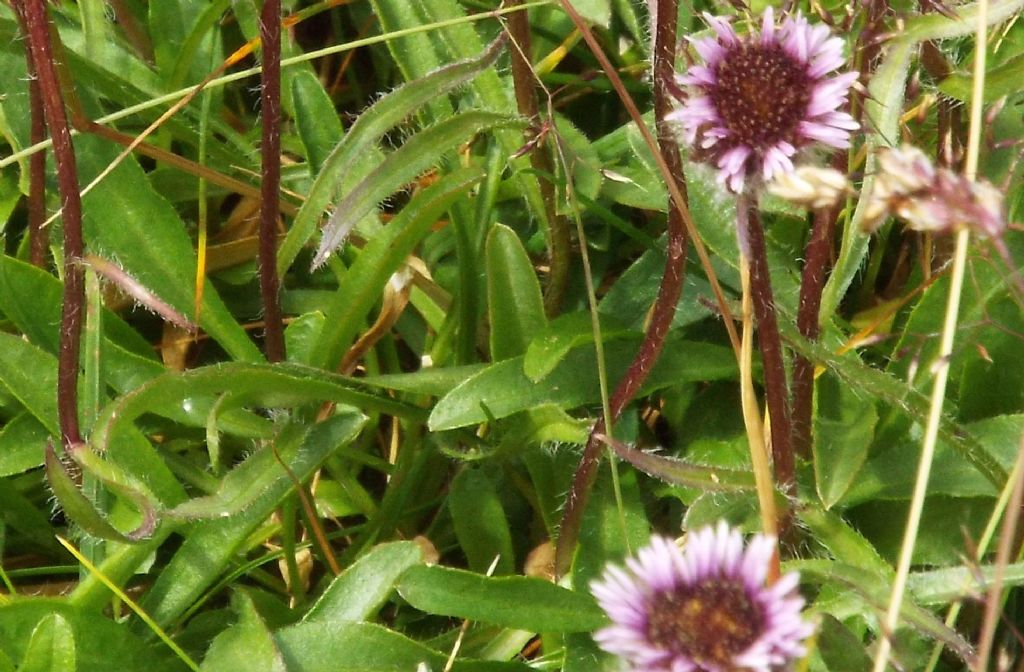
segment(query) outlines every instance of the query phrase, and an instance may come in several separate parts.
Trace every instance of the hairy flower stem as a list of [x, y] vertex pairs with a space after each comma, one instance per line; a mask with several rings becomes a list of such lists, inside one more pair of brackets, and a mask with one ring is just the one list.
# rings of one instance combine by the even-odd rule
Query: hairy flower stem
[[[544, 206], [548, 229], [549, 273], [544, 295], [544, 308], [549, 317], [555, 317], [560, 311], [569, 275], [571, 246], [570, 229], [564, 218], [556, 213], [554, 185], [547, 176], [554, 176], [554, 167], [550, 153], [545, 145], [539, 145], [529, 152], [532, 167], [539, 175], [539, 185]], [[510, 47], [511, 63], [511, 72], [518, 112], [531, 123], [540, 121], [535, 75], [530, 62], [531, 44], [529, 17], [525, 10], [509, 14], [507, 21], [508, 31], [514, 44]], [[522, 6], [522, 0], [509, 0], [508, 7]]]
[[[46, 216], [45, 203], [46, 153], [41, 151], [32, 155], [29, 160], [29, 193], [27, 202], [28, 210], [29, 254], [30, 263], [39, 267], [45, 266], [47, 249], [49, 242], [48, 229], [43, 226]], [[34, 145], [45, 140], [46, 134], [46, 123], [41, 90], [31, 52], [26, 52], [29, 77], [30, 129], [30, 144]], [[27, 35], [28, 27], [22, 24], [22, 31]], [[23, 13], [18, 12], [19, 20]]]
[[23, 0], [12, 3], [27, 29], [28, 42], [42, 98], [43, 111], [52, 139], [59, 188], [63, 210], [64, 252], [64, 288], [60, 332], [57, 390], [59, 424], [64, 448], [70, 450], [82, 441], [78, 417], [78, 383], [81, 340], [82, 315], [85, 300], [83, 255], [82, 214], [76, 163], [67, 116], [54, 63], [49, 21], [44, 0]]
[[265, 326], [265, 349], [267, 358], [271, 363], [285, 359], [285, 349], [276, 260], [276, 235], [279, 206], [280, 168], [280, 129], [281, 89], [280, 78], [281, 42], [281, 0], [265, 0], [261, 16], [260, 31], [262, 46], [262, 77], [261, 100], [262, 131], [261, 154], [262, 163], [261, 202], [259, 233], [259, 250], [260, 284]]
[[[740, 197], [737, 207], [747, 209], [748, 228], [747, 233], [749, 247], [752, 301], [758, 329], [758, 339], [763, 361], [765, 389], [767, 404], [771, 419], [771, 437], [775, 479], [781, 491], [790, 495], [795, 494], [795, 463], [793, 450], [789, 398], [782, 348], [776, 317], [763, 229], [756, 204]], [[785, 525], [780, 523], [781, 534], [785, 537]]]
[[[665, 268], [646, 334], [638, 352], [612, 395], [609, 406], [611, 418], [600, 418], [591, 432], [573, 481], [561, 522], [556, 557], [556, 575], [563, 575], [569, 570], [582, 522], [582, 515], [596, 477], [603, 444], [599, 437], [606, 433], [606, 422], [616, 420], [644, 383], [660, 354], [673, 319], [682, 290], [686, 263], [687, 236], [683, 215], [670, 199], [669, 209]], [[660, 154], [669, 168], [676, 188], [685, 198], [686, 188], [679, 149], [672, 131], [665, 121], [665, 116], [674, 106], [669, 87], [673, 86], [678, 0], [662, 0], [658, 4], [657, 27], [654, 56], [654, 107], [659, 139]]]
[[[797, 327], [800, 334], [810, 342], [817, 341], [820, 331], [819, 313], [824, 284], [831, 256], [836, 220], [836, 208], [826, 208], [815, 212], [811, 236], [806, 246], [797, 317]], [[792, 413], [793, 452], [806, 460], [810, 458], [812, 442], [812, 429], [814, 364], [800, 354], [795, 354], [793, 360], [792, 391], [793, 400]], [[846, 159], [846, 154], [837, 154], [833, 167], [843, 171]]]

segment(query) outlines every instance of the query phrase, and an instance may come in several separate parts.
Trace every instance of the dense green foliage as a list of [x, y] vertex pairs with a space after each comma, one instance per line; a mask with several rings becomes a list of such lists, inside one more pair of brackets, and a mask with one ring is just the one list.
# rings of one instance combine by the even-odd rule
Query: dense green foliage
[[[282, 58], [282, 198], [279, 250], [287, 361], [270, 365], [263, 357], [256, 217], [260, 168], [257, 75], [230, 76], [259, 62], [259, 50], [226, 70], [83, 196], [85, 251], [111, 262], [200, 329], [198, 337], [160, 318], [114, 283], [88, 270], [78, 411], [89, 449], [62, 452], [56, 392], [63, 282], [60, 219], [49, 227], [51, 245], [42, 267], [29, 264], [28, 218], [30, 110], [25, 44], [12, 8], [0, 4], [0, 364], [0, 671], [143, 670], [438, 671], [617, 670], [620, 663], [598, 649], [588, 634], [606, 622], [587, 586], [608, 561], [619, 561], [656, 531], [671, 535], [725, 518], [751, 532], [761, 528], [740, 401], [740, 374], [704, 269], [692, 254], [663, 354], [613, 432], [622, 443], [658, 453], [632, 453], [632, 464], [604, 459], [585, 512], [571, 574], [552, 584], [550, 567], [566, 494], [606, 390], [622, 377], [639, 347], [664, 268], [667, 188], [641, 135], [558, 2], [536, 2], [528, 9], [542, 120], [518, 115], [509, 60], [496, 0], [289, 0]], [[831, 276], [824, 288], [821, 339], [811, 344], [795, 330], [803, 256], [813, 215], [772, 197], [762, 201], [776, 309], [788, 358], [801, 354], [816, 365], [812, 449], [800, 460], [782, 566], [800, 570], [811, 616], [821, 622], [805, 670], [867, 670], [892, 581], [913, 484], [948, 293], [949, 239], [907, 231], [892, 222], [871, 238], [858, 228], [854, 192], [838, 212]], [[950, 603], [982, 593], [978, 577], [991, 575], [998, 536], [979, 557], [977, 545], [1016, 464], [1024, 425], [1024, 305], [1011, 271], [989, 241], [973, 240], [940, 434], [895, 654], [909, 670], [927, 669], [936, 641], [946, 647], [935, 669], [962, 669], [976, 639], [983, 605], [969, 598], [955, 626], [942, 624]], [[260, 35], [257, 0], [63, 0], [48, 7], [60, 39], [67, 106], [132, 138], [235, 51]], [[946, 143], [963, 150], [974, 53], [972, 10], [953, 18], [897, 3], [855, 3], [846, 40], [871, 94], [854, 97], [865, 120], [846, 163], [855, 185], [872, 179], [874, 149], [906, 138], [932, 154]], [[1009, 221], [1019, 220], [1024, 189], [1015, 171], [1023, 128], [1019, 77], [1024, 57], [1020, 2], [994, 2], [985, 96], [989, 113], [979, 173], [1005, 189]], [[574, 0], [652, 124], [647, 4], [637, 0]], [[733, 206], [706, 167], [686, 162], [689, 209], [735, 314], [741, 292]], [[74, 138], [80, 185], [89, 184], [122, 150], [111, 138], [83, 131]], [[560, 222], [572, 232], [565, 290], [551, 299], [550, 232]], [[1024, 623], [1024, 561], [1004, 569], [1006, 623]], [[727, 2], [680, 8], [680, 36], [707, 30], [692, 11], [733, 12]], [[1000, 627], [995, 647], [1021, 659], [1020, 628]], [[61, 206], [50, 154], [46, 201], [51, 215]], [[1023, 236], [1012, 227], [1004, 239], [1013, 258], [1024, 260]], [[862, 41], [870, 7], [884, 10], [871, 42]], [[555, 174], [539, 171], [530, 152], [549, 152]], [[138, 616], [104, 582], [118, 585], [148, 617]], [[596, 290], [596, 316], [588, 304], [585, 258]], [[813, 7], [841, 19], [846, 8], [829, 0]], [[554, 183], [554, 203], [545, 203], [544, 181]]]

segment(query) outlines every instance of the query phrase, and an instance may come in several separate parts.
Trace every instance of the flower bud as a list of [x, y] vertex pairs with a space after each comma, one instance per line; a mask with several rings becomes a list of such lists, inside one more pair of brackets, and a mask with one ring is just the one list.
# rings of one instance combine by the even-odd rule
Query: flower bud
[[816, 209], [826, 208], [835, 204], [844, 196], [851, 191], [849, 183], [845, 175], [836, 170], [811, 166], [800, 166], [792, 171], [780, 173], [767, 186], [769, 193], [798, 205]]

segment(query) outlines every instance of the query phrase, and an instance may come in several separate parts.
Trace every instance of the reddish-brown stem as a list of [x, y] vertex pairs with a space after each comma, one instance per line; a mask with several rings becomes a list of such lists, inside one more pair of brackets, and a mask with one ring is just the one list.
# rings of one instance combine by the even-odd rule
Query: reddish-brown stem
[[280, 71], [281, 29], [281, 0], [264, 0], [260, 29], [262, 45], [262, 78], [261, 101], [262, 131], [261, 155], [262, 161], [261, 204], [259, 235], [260, 240], [259, 253], [260, 283], [265, 325], [265, 348], [267, 359], [271, 362], [283, 361], [285, 354], [279, 280], [277, 273], [277, 227], [279, 207], [280, 169], [280, 108], [281, 94]]
[[[47, 248], [49, 243], [48, 229], [42, 227], [46, 218], [45, 189], [46, 152], [40, 151], [29, 156], [29, 193], [27, 202], [28, 210], [29, 253], [30, 263], [42, 268], [46, 263]], [[30, 144], [34, 145], [45, 140], [46, 124], [42, 94], [30, 50], [26, 55], [29, 74], [30, 131]], [[22, 26], [23, 31], [27, 36], [27, 26]]]
[[[670, 199], [669, 206], [666, 259], [665, 268], [646, 334], [638, 352], [610, 399], [609, 409], [614, 422], [638, 392], [661, 353], [681, 295], [685, 270], [687, 238], [683, 215]], [[654, 79], [654, 105], [660, 151], [678, 189], [685, 197], [686, 189], [681, 158], [674, 134], [665, 121], [665, 116], [674, 107], [670, 88], [674, 81], [674, 65], [677, 24], [678, 0], [659, 0], [657, 14], [653, 71]], [[603, 445], [602, 437], [606, 431], [606, 418], [600, 418], [590, 435], [571, 487], [561, 522], [556, 557], [556, 575], [563, 575], [569, 570], [582, 522], [583, 512], [596, 477]]]
[[82, 213], [75, 156], [66, 112], [54, 63], [52, 46], [50, 40], [50, 27], [44, 0], [23, 0], [14, 4], [15, 9], [22, 14], [22, 21], [27, 30], [27, 38], [40, 89], [45, 119], [52, 138], [57, 175], [63, 210], [64, 254], [64, 289], [60, 333], [57, 390], [59, 424], [65, 449], [70, 449], [82, 442], [77, 411], [77, 385], [80, 368], [79, 362], [82, 315], [84, 303], [84, 269], [82, 263], [84, 248], [81, 225]]
[[[764, 233], [756, 203], [740, 199], [739, 207], [748, 207], [748, 238], [750, 262], [751, 296], [757, 325], [759, 346], [763, 359], [765, 391], [771, 422], [771, 437], [775, 479], [781, 490], [788, 494], [795, 494], [795, 462], [793, 453], [789, 395], [782, 349], [776, 316], [768, 263]], [[780, 521], [780, 535], [784, 536], [782, 530], [784, 521]]]
[[[819, 314], [823, 287], [831, 259], [836, 213], [834, 207], [816, 211], [811, 236], [806, 247], [797, 318], [797, 328], [802, 336], [812, 342], [817, 340], [820, 329], [820, 319]], [[800, 354], [795, 354], [793, 361], [792, 391], [793, 399], [793, 411], [792, 424], [794, 453], [805, 459], [810, 459], [812, 435], [814, 364]], [[845, 161], [845, 155], [836, 159]]]
[[[571, 239], [568, 224], [556, 213], [554, 186], [546, 176], [555, 174], [552, 159], [547, 146], [539, 145], [530, 152], [531, 165], [540, 176], [539, 185], [548, 222], [549, 272], [544, 297], [545, 312], [552, 317], [559, 313], [568, 281]], [[512, 80], [519, 114], [532, 123], [539, 123], [539, 108], [536, 87], [536, 79], [528, 59], [531, 52], [531, 39], [528, 12], [521, 11], [508, 14], [508, 31], [513, 41], [510, 51]], [[523, 0], [509, 0], [507, 4], [511, 6], [521, 5]]]
[[108, 0], [118, 23], [126, 39], [143, 59], [151, 63], [155, 61], [152, 44], [145, 30], [135, 16], [131, 9], [127, 7], [124, 0]]

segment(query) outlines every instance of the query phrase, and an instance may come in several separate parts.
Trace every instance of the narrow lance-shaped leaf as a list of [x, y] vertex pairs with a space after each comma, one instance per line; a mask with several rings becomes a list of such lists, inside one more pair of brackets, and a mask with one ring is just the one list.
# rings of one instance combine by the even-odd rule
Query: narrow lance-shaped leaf
[[411, 604], [425, 612], [492, 623], [535, 632], [572, 632], [593, 630], [607, 622], [604, 613], [588, 593], [571, 591], [538, 578], [517, 576], [505, 577], [490, 577], [465, 571], [436, 566], [416, 566], [407, 571], [399, 583], [399, 592]]
[[53, 451], [52, 444], [47, 444], [45, 458], [48, 482], [66, 515], [90, 535], [98, 538], [126, 542], [130, 541], [128, 537], [110, 524], [80, 490], [63, 464]]
[[351, 268], [344, 276], [341, 289], [332, 295], [325, 309], [325, 320], [320, 339], [315, 343], [310, 359], [313, 365], [327, 368], [340, 361], [345, 349], [349, 347], [363, 320], [379, 297], [386, 282], [401, 266], [433, 224], [452, 203], [481, 179], [484, 175], [479, 168], [469, 167], [449, 174], [417, 194], [388, 225], [366, 244]]
[[490, 46], [479, 58], [453, 63], [417, 80], [408, 83], [381, 98], [363, 112], [349, 130], [345, 137], [326, 158], [278, 253], [278, 270], [282, 274], [291, 266], [299, 252], [316, 230], [317, 224], [333, 199], [345, 173], [361, 154], [375, 147], [384, 134], [432, 100], [464, 84], [492, 64], [500, 52], [504, 41], [500, 40]]
[[402, 417], [421, 418], [426, 414], [423, 410], [369, 392], [356, 380], [300, 365], [278, 363], [274, 366], [242, 363], [226, 363], [182, 373], [169, 373], [156, 378], [140, 388], [109, 404], [101, 413], [91, 440], [98, 452], [105, 451], [115, 429], [125, 422], [131, 422], [144, 413], [166, 414], [166, 407], [176, 408], [196, 397], [216, 396], [228, 391], [233, 392], [233, 402], [247, 401], [268, 407], [289, 407], [313, 402], [334, 401], [367, 410], [374, 410]]
[[479, 133], [498, 127], [515, 125], [514, 119], [506, 115], [488, 112], [472, 111], [454, 116], [416, 134], [392, 154], [339, 203], [324, 229], [321, 243], [313, 261], [313, 266], [318, 267], [345, 241], [355, 223], [385, 199], [408, 184], [428, 169], [437, 165], [445, 154]]

